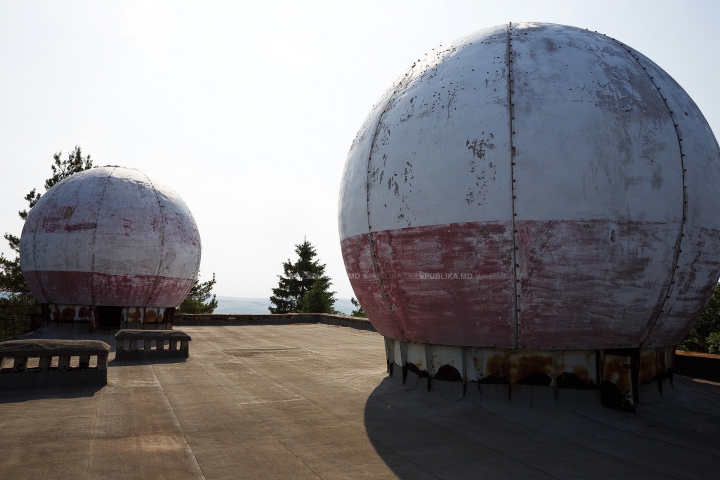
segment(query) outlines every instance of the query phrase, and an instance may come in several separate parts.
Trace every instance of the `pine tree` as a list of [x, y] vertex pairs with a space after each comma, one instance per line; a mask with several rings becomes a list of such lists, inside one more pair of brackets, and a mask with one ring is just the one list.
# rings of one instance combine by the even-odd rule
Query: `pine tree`
[[362, 307], [359, 302], [355, 297], [351, 297], [350, 301], [351, 301], [352, 305], [357, 308], [353, 310], [352, 309], [351, 316], [356, 317], [360, 317], [367, 318], [367, 317]]
[[[216, 283], [215, 274], [213, 273], [213, 279], [205, 282], [199, 282], [199, 275], [189, 293], [177, 309], [178, 313], [201, 314], [211, 314], [217, 308], [218, 302], [215, 295], [210, 293]], [[210, 299], [212, 294], [212, 299]]]
[[[28, 288], [21, 271], [19, 255], [20, 249], [20, 237], [7, 233], [4, 236], [10, 247], [16, 254], [15, 259], [7, 258], [0, 252], [0, 292], [27, 292]], [[45, 181], [44, 186], [46, 191], [64, 179], [76, 173], [92, 168], [93, 164], [90, 155], [83, 157], [81, 147], [77, 146], [70, 152], [66, 160], [61, 160], [62, 151], [53, 155], [54, 162], [51, 166], [53, 175]], [[28, 203], [29, 208], [18, 212], [23, 222], [27, 219], [29, 212], [37, 203], [42, 196], [34, 187], [24, 198]]]
[[[270, 300], [274, 307], [269, 307], [269, 311], [274, 314], [299, 312], [303, 307], [307, 313], [312, 310], [322, 309], [322, 312], [312, 312], [316, 313], [334, 313], [334, 292], [327, 291], [331, 283], [330, 278], [325, 275], [325, 265], [319, 263], [319, 259], [315, 259], [317, 253], [313, 245], [305, 239], [303, 243], [297, 245], [295, 250], [299, 259], [294, 263], [289, 260], [283, 263], [283, 275], [278, 275], [279, 283], [277, 288], [272, 289], [273, 295]], [[321, 280], [312, 296], [305, 304], [301, 304], [302, 299], [315, 285], [318, 280]]]
[[687, 336], [677, 347], [680, 350], [719, 354], [720, 352], [720, 285], [718, 285], [715, 290], [706, 307], [696, 323], [690, 331]]
[[328, 291], [331, 284], [329, 277], [323, 276], [316, 279], [310, 290], [306, 292], [304, 296], [300, 299], [298, 307], [298, 312], [303, 313], [322, 313], [335, 314], [339, 313], [334, 308], [335, 299], [332, 296], [336, 293]]

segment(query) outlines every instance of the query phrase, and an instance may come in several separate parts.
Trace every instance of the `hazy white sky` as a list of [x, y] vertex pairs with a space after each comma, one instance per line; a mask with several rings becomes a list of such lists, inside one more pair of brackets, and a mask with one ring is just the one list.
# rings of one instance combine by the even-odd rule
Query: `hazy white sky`
[[[304, 236], [316, 245], [340, 298], [353, 295], [342, 263], [337, 230], [337, 199], [340, 177], [349, 146], [368, 111], [387, 87], [426, 51], [478, 29], [507, 22], [534, 21], [566, 24], [606, 33], [643, 52], [673, 76], [695, 100], [715, 130], [720, 135], [720, 92], [718, 83], [720, 52], [719, 1], [435, 1], [231, 1], [45, 2], [3, 0], [0, 9], [0, 232], [19, 233], [23, 224], [15, 212], [27, 206], [21, 197], [49, 177], [52, 153], [79, 145], [100, 165], [113, 164], [135, 167], [166, 182], [184, 198], [198, 222], [203, 242], [202, 277], [217, 273], [217, 294], [247, 297], [268, 297], [284, 262]], [[3, 242], [0, 251], [10, 254]]]

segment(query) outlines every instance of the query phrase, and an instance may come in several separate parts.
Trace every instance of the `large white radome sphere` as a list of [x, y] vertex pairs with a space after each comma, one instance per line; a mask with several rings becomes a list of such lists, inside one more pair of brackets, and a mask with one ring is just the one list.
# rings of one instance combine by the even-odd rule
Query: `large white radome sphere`
[[669, 346], [682, 340], [706, 304], [720, 273], [720, 154], [715, 137], [696, 104], [670, 76], [642, 54], [612, 38], [586, 30], [554, 24], [524, 23], [487, 28], [439, 48], [417, 61], [378, 101], [362, 126], [349, 152], [340, 190], [339, 225], [343, 256], [355, 293], [375, 327], [387, 338], [430, 344], [565, 349]]

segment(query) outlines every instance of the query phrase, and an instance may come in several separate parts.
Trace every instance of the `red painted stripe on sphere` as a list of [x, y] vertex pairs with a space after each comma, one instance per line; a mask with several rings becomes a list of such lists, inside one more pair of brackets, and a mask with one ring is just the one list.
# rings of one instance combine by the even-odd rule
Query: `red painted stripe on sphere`
[[677, 344], [683, 340], [703, 311], [717, 285], [717, 281], [720, 270], [720, 263], [717, 256], [720, 251], [720, 231], [713, 229], [700, 227], [692, 224], [686, 224], [684, 228], [684, 234], [679, 262], [680, 267], [674, 277], [675, 287], [670, 293], [671, 297], [665, 307], [665, 311], [646, 342], [646, 346], [664, 346]]
[[386, 301], [384, 300], [380, 285], [375, 274], [368, 235], [364, 234], [349, 238], [341, 242], [341, 249], [346, 269], [355, 294], [369, 319], [381, 335], [391, 338], [406, 339], [392, 317]]
[[521, 289], [518, 343], [520, 347], [538, 348], [610, 348], [639, 346], [658, 314], [668, 289], [673, 265], [673, 249], [679, 233], [679, 224], [667, 224], [651, 222], [615, 222], [607, 220], [583, 221], [526, 221], [517, 221], [519, 277]]
[[386, 293], [393, 307], [393, 319], [383, 298], [373, 267], [367, 235], [351, 237], [342, 242], [342, 251], [353, 288], [369, 318], [381, 334], [394, 338], [406, 338], [416, 342], [464, 345], [512, 346], [514, 335], [512, 315], [512, 243], [510, 223], [473, 222], [382, 231], [373, 234], [376, 254]]
[[[48, 297], [36, 299], [41, 302], [46, 303], [73, 305], [176, 307], [182, 302], [194, 283], [193, 279], [162, 277], [147, 275], [108, 275], [110, 274], [70, 271], [24, 271], [24, 276], [32, 292], [44, 292]], [[157, 286], [151, 299], [149, 297], [153, 290], [157, 278]], [[94, 304], [92, 298], [93, 289], [95, 297]]]
[[[649, 222], [598, 221], [517, 221], [518, 275], [520, 289], [518, 326], [519, 346], [533, 348], [594, 348], [637, 347], [655, 322], [668, 289], [673, 263], [673, 250], [680, 225]], [[367, 234], [351, 237], [341, 242], [343, 255], [352, 286], [370, 320], [382, 335], [419, 342], [454, 345], [512, 346], [514, 330], [513, 301], [512, 243], [510, 223], [475, 222], [382, 231], [372, 234], [386, 299], [375, 271]], [[677, 275], [677, 293], [673, 292], [655, 326], [651, 338], [654, 345], [670, 345], [692, 325], [712, 289], [719, 268], [713, 254], [702, 254], [703, 249], [713, 252], [720, 251], [720, 232], [707, 230], [690, 236], [684, 244], [680, 270]]]

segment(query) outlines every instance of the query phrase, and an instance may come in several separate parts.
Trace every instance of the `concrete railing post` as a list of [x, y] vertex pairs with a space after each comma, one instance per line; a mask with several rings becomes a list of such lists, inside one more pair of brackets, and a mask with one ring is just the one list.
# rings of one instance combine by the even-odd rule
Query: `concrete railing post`
[[70, 356], [59, 356], [58, 364], [58, 368], [60, 371], [69, 370], [70, 368]]
[[20, 372], [24, 371], [27, 365], [28, 361], [28, 357], [14, 357], [13, 370], [13, 371]]
[[80, 369], [84, 369], [89, 368], [90, 360], [90, 356], [88, 355], [84, 355], [79, 357], [79, 367]]
[[47, 371], [51, 366], [52, 360], [52, 356], [41, 356], [39, 362], [39, 367], [40, 371]]
[[100, 370], [107, 370], [108, 360], [108, 355], [98, 355], [97, 358], [97, 368]]

